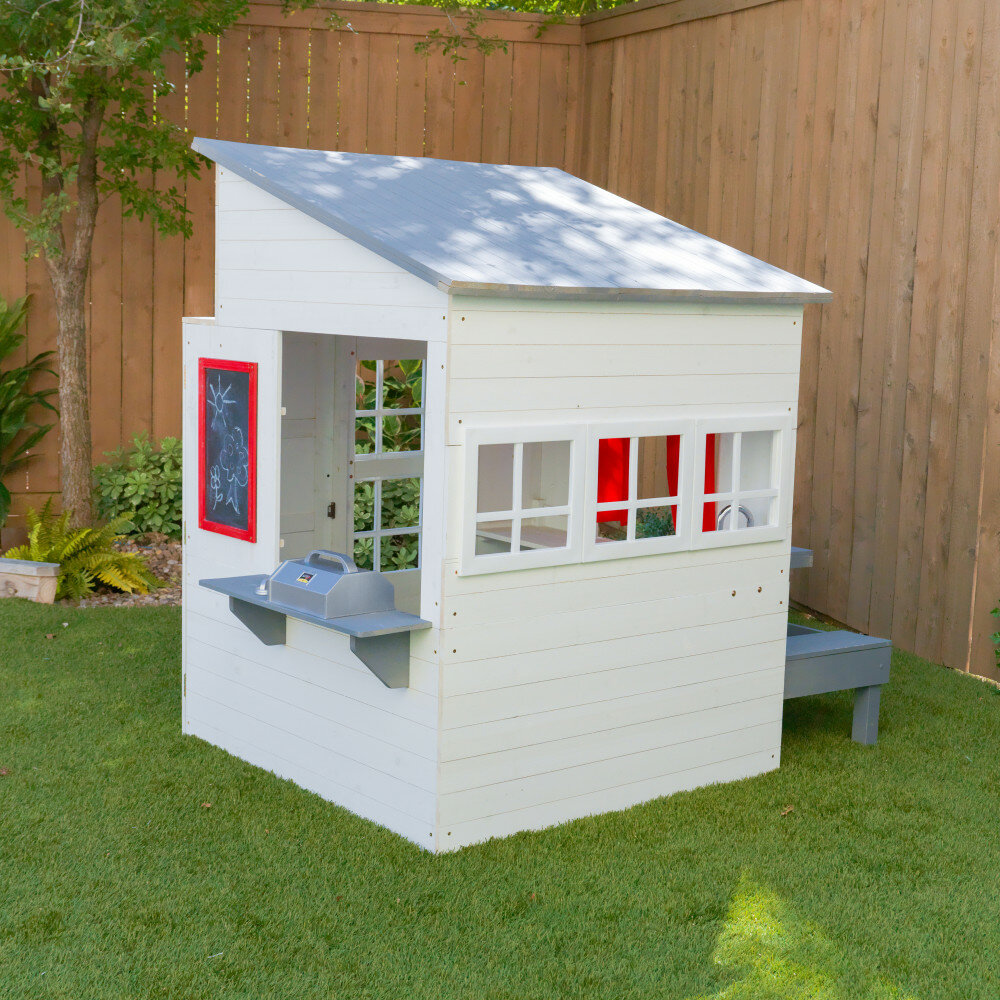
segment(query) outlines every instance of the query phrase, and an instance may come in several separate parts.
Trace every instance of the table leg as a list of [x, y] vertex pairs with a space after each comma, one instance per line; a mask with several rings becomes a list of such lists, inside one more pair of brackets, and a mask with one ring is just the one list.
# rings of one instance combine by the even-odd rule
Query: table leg
[[867, 745], [872, 745], [876, 743], [878, 732], [878, 721], [881, 685], [856, 688], [853, 719], [852, 740]]

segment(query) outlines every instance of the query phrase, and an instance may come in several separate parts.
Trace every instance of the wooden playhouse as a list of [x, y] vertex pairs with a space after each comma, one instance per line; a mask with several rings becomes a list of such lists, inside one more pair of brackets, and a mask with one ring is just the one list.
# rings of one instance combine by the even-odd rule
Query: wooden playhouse
[[185, 449], [184, 729], [436, 851], [623, 807], [680, 790], [765, 772], [779, 764], [802, 305], [830, 298], [826, 291], [557, 170], [278, 148], [199, 139], [194, 147], [217, 163], [216, 315], [184, 323], [185, 403]]

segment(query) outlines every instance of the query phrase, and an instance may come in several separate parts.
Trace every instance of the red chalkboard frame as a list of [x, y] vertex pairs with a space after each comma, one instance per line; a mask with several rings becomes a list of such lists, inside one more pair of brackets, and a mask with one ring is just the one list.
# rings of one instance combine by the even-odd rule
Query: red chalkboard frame
[[[198, 524], [201, 529], [218, 533], [252, 543], [256, 541], [257, 523], [257, 363], [220, 359], [198, 358]], [[248, 378], [248, 420], [247, 447], [249, 459], [247, 488], [248, 492], [247, 517], [248, 529], [241, 529], [211, 521], [206, 513], [205, 450], [205, 392], [207, 372], [214, 370], [247, 372]]]

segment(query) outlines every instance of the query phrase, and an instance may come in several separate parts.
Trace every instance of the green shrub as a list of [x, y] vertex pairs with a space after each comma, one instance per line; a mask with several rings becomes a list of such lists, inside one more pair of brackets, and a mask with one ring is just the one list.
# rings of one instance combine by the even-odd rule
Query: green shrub
[[[419, 523], [420, 481], [415, 478], [383, 480], [381, 495], [381, 525], [382, 529], [414, 527]], [[381, 541], [382, 565], [385, 571], [416, 568], [418, 564], [418, 536], [414, 533], [410, 534], [383, 537]], [[371, 530], [373, 522], [375, 489], [373, 481], [358, 481], [354, 489], [354, 528], [356, 532]], [[372, 538], [360, 538], [355, 540], [353, 557], [360, 569], [374, 569], [374, 542]]]
[[675, 527], [670, 507], [658, 507], [654, 508], [644, 508], [637, 511], [636, 524], [636, 539], [671, 536], [675, 535]]
[[157, 450], [145, 435], [135, 435], [130, 449], [120, 448], [107, 454], [111, 461], [96, 467], [94, 471], [98, 514], [105, 519], [126, 518], [132, 525], [131, 534], [158, 532], [173, 538], [180, 538], [182, 518], [182, 456], [180, 440], [165, 436]]
[[[29, 390], [26, 385], [38, 374], [55, 374], [47, 365], [52, 351], [38, 354], [24, 363], [8, 369], [0, 368], [0, 529], [5, 524], [10, 509], [11, 495], [4, 481], [11, 472], [24, 465], [30, 458], [32, 449], [52, 429], [53, 423], [43, 424], [31, 419], [29, 415], [39, 406], [57, 413], [48, 398], [58, 390], [54, 388]], [[0, 362], [4, 362], [20, 347], [26, 335], [19, 331], [25, 321], [29, 298], [23, 297], [10, 304], [0, 298]]]
[[28, 540], [26, 544], [9, 549], [2, 557], [60, 564], [56, 598], [80, 599], [90, 593], [98, 581], [126, 593], [146, 593], [157, 585], [157, 581], [140, 556], [133, 553], [123, 553], [113, 547], [113, 542], [124, 536], [125, 529], [129, 526], [126, 518], [119, 517], [100, 528], [69, 529], [70, 512], [54, 513], [51, 497], [40, 512], [29, 510], [26, 517]]

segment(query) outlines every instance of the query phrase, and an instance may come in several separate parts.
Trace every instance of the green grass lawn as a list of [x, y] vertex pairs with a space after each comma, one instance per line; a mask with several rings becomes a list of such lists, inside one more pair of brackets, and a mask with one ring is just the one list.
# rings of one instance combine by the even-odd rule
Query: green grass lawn
[[850, 743], [851, 695], [832, 695], [787, 703], [781, 770], [759, 778], [676, 796], [630, 810], [435, 857], [348, 813], [179, 732], [179, 612], [161, 608], [71, 610], [0, 600], [0, 767], [10, 772], [0, 778], [0, 998], [451, 998], [821, 998], [990, 998], [1000, 997], [1000, 697], [988, 686], [898, 653], [883, 701], [880, 741], [873, 749]]

